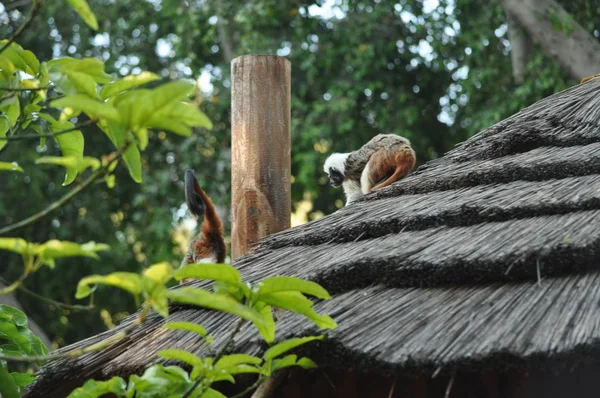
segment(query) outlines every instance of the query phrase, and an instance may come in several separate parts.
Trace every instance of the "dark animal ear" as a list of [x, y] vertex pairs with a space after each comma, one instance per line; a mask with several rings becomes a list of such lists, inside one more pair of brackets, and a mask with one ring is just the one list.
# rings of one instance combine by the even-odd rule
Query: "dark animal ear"
[[184, 188], [186, 202], [191, 213], [198, 217], [203, 216], [206, 210], [206, 206], [199, 192], [201, 188], [194, 175], [193, 170], [189, 169], [185, 172], [184, 184]]

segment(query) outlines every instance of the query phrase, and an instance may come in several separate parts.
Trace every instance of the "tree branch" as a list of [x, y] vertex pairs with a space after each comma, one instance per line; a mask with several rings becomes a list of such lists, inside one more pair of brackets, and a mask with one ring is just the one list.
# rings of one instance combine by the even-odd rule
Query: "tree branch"
[[[38, 294], [28, 289], [21, 285], [18, 289], [31, 296], [60, 308], [68, 310], [79, 311], [90, 311], [96, 308], [94, 305], [86, 305], [88, 306], [80, 305], [73, 305], [60, 302], [44, 296]], [[0, 277], [0, 283], [7, 285], [9, 284], [4, 278]], [[0, 291], [0, 294], [2, 294], [2, 291]]]
[[6, 233], [33, 223], [37, 221], [51, 212], [59, 208], [69, 202], [72, 198], [85, 189], [96, 179], [104, 175], [112, 163], [121, 157], [123, 153], [131, 143], [127, 141], [121, 150], [115, 153], [111, 154], [106, 164], [97, 170], [80, 185], [73, 189], [58, 200], [54, 202], [44, 209], [37, 213], [16, 223], [12, 224], [0, 229], [0, 235], [6, 234]]
[[573, 77], [579, 80], [597, 73], [600, 67], [600, 42], [582, 27], [554, 0], [499, 0], [508, 13], [527, 31], [532, 39], [541, 45], [546, 53], [556, 58], [563, 68]]
[[224, 60], [228, 64], [232, 61], [233, 57], [233, 48], [228, 29], [224, 22], [225, 22], [222, 4], [222, 0], [217, 0], [217, 27], [219, 40], [223, 49]]
[[520, 85], [524, 82], [524, 78], [526, 73], [526, 68], [529, 57], [529, 53], [531, 48], [531, 43], [524, 30], [520, 26], [517, 21], [514, 20], [508, 12], [506, 12], [507, 22], [507, 35], [510, 42], [511, 48], [510, 52], [512, 65], [513, 79], [516, 84]]
[[0, 141], [15, 141], [31, 139], [37, 139], [47, 137], [54, 137], [63, 134], [71, 132], [79, 129], [96, 123], [94, 120], [88, 120], [73, 127], [63, 130], [56, 132], [44, 134], [38, 134], [16, 135], [4, 137], [0, 137]]
[[1, 53], [12, 44], [32, 21], [41, 6], [42, 2], [41, 0], [33, 0], [33, 5], [31, 10], [29, 14], [21, 25], [14, 34], [10, 37], [8, 41], [4, 46], [0, 48], [0, 53]]

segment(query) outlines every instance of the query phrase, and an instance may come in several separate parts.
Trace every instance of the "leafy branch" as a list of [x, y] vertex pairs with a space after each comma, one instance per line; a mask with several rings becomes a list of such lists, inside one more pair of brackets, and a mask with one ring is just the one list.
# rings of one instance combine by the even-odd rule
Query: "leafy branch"
[[[28, 289], [21, 284], [18, 289], [27, 294], [42, 301], [46, 302], [59, 308], [67, 310], [80, 311], [90, 311], [96, 309], [95, 305], [91, 304], [87, 305], [81, 305], [69, 304], [57, 301], [47, 297], [43, 296]], [[8, 281], [1, 277], [0, 278], [0, 282], [6, 285], [9, 285]], [[0, 290], [0, 294], [6, 294], [6, 292]]]
[[33, 5], [31, 10], [25, 20], [17, 30], [0, 49], [0, 54], [14, 42], [22, 33], [32, 21], [35, 16], [41, 7], [42, 3], [42, 0], [33, 0]]
[[91, 119], [74, 126], [70, 128], [55, 132], [43, 134], [37, 134], [15, 135], [3, 137], [0, 137], [0, 141], [14, 141], [32, 139], [37, 139], [47, 137], [45, 138], [51, 137], [55, 137], [60, 135], [78, 130], [82, 128], [96, 123], [97, 122]]
[[[225, 353], [234, 341], [235, 337], [239, 332], [241, 328], [246, 321], [245, 319], [241, 318], [236, 322], [236, 325], [229, 337], [224, 343], [220, 349], [215, 357], [214, 362], [216, 363]], [[188, 398], [194, 391], [202, 382], [203, 378], [199, 377], [185, 393], [181, 398]]]
[[91, 175], [81, 184], [56, 201], [37, 213], [25, 219], [0, 229], [0, 235], [5, 234], [16, 229], [24, 227], [37, 221], [57, 209], [63, 206], [71, 200], [75, 196], [83, 191], [97, 179], [103, 176], [110, 168], [112, 164], [120, 158], [132, 142], [128, 140], [119, 151], [111, 154], [105, 164]]

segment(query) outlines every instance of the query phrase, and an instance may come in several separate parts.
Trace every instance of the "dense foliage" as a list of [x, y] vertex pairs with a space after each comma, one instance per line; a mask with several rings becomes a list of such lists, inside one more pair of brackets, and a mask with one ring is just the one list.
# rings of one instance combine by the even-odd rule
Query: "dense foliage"
[[[38, 212], [1, 228], [0, 250], [20, 257], [19, 278], [0, 287], [0, 297], [20, 289], [39, 300], [51, 303], [55, 308], [71, 309], [75, 307], [22, 288], [30, 277], [54, 268], [62, 259], [88, 257], [101, 261], [99, 253], [111, 250], [109, 245], [92, 241], [85, 243], [54, 239], [40, 243], [13, 236], [14, 231], [33, 224], [63, 207], [93, 184], [101, 183], [106, 190], [112, 190], [117, 182], [115, 171], [121, 164], [135, 183], [143, 182], [141, 153], [149, 147], [150, 130], [166, 136], [166, 131], [186, 137], [192, 136], [194, 126], [212, 130], [212, 122], [199, 108], [194, 84], [183, 80], [163, 81], [154, 73], [144, 72], [131, 74], [116, 79], [106, 73], [103, 60], [90, 57], [81, 58], [61, 57], [41, 62], [34, 53], [18, 44], [16, 40], [43, 5], [42, 0], [33, 0], [31, 12], [10, 38], [0, 42], [0, 151], [16, 141], [39, 141], [38, 152], [43, 152], [50, 141], [60, 150], [60, 156], [38, 156], [33, 164], [64, 167], [63, 187], [70, 186], [70, 190]], [[106, 285], [117, 287], [133, 296], [138, 313], [135, 319], [117, 332], [99, 342], [60, 353], [50, 354], [41, 339], [32, 333], [25, 314], [12, 306], [0, 305], [0, 397], [19, 398], [25, 387], [35, 380], [30, 368], [24, 368], [14, 363], [35, 364], [55, 359], [72, 358], [110, 347], [145, 322], [148, 313], [152, 311], [165, 318], [169, 318], [169, 303], [179, 303], [228, 313], [238, 317], [222, 344], [213, 346], [214, 339], [202, 325], [188, 322], [167, 322], [163, 327], [197, 334], [207, 344], [209, 356], [201, 357], [182, 349], [166, 349], [159, 352], [159, 357], [190, 366], [189, 372], [178, 366], [152, 365], [141, 376], [131, 375], [127, 384], [120, 376], [104, 381], [89, 380], [71, 393], [70, 397], [97, 397], [110, 393], [120, 397], [188, 397], [217, 398], [225, 396], [211, 386], [223, 380], [235, 383], [236, 374], [253, 374], [256, 382], [246, 390], [251, 391], [275, 372], [288, 367], [312, 368], [317, 366], [311, 359], [288, 353], [293, 349], [325, 336], [310, 336], [282, 340], [275, 345], [276, 329], [273, 313], [274, 307], [304, 316], [321, 329], [333, 329], [338, 325], [330, 316], [316, 313], [309, 295], [321, 299], [330, 299], [328, 292], [316, 283], [286, 276], [275, 276], [253, 283], [245, 282], [236, 268], [223, 264], [187, 264], [176, 271], [167, 260], [152, 265], [139, 273], [119, 271], [85, 276], [78, 282], [75, 299], [90, 299], [87, 310], [94, 310], [93, 299], [99, 286]], [[250, 322], [269, 346], [262, 357], [232, 353], [231, 345], [244, 322]], [[103, 153], [97, 146], [86, 150], [86, 140], [82, 128], [96, 126], [111, 149]], [[71, 6], [93, 30], [98, 30], [98, 23], [86, 0], [68, 0]], [[5, 174], [23, 173], [34, 165], [19, 164], [20, 156], [10, 162], [0, 161], [0, 173]], [[210, 289], [189, 286], [168, 290], [173, 278], [177, 281], [196, 279], [214, 281]], [[54, 274], [54, 279], [64, 283], [64, 279]]]
[[[292, 61], [292, 105], [293, 199], [296, 207], [310, 219], [331, 212], [341, 205], [342, 192], [331, 190], [320, 167], [328, 152], [354, 149], [379, 131], [392, 132], [410, 137], [421, 163], [441, 155], [456, 143], [541, 98], [576, 83], [537, 47], [533, 48], [524, 85], [513, 84], [504, 12], [498, 3], [469, 0], [377, 0], [297, 1], [259, 0], [242, 3], [233, 0], [201, 1], [120, 1], [98, 0], [91, 4], [99, 20], [99, 34], [87, 27], [60, 1], [48, 2], [18, 41], [44, 61], [60, 55], [75, 57], [96, 57], [105, 61], [107, 72], [116, 76], [149, 69], [161, 76], [199, 78], [208, 88], [203, 106], [213, 122], [213, 131], [197, 130], [192, 138], [158, 134], [151, 138], [142, 159], [143, 186], [124, 177], [125, 169], [116, 169], [117, 185], [111, 190], [92, 190], [53, 215], [17, 232], [31, 241], [82, 238], [109, 243], [113, 249], [101, 262], [64, 260], [78, 267], [68, 267], [60, 281], [40, 272], [25, 283], [29, 288], [66, 302], [73, 297], [75, 283], [82, 275], [120, 270], [136, 271], [160, 260], [175, 263], [182, 254], [178, 243], [186, 236], [180, 224], [185, 214], [181, 184], [184, 168], [193, 167], [200, 181], [227, 216], [230, 197], [229, 153], [230, 57], [252, 52], [284, 55]], [[0, 162], [18, 158], [26, 173], [0, 176], [0, 226], [21, 219], [64, 193], [60, 170], [31, 165], [41, 152], [52, 157], [60, 152], [54, 143], [39, 147], [36, 142], [13, 142], [0, 153]], [[107, 310], [102, 318], [96, 313], [71, 313], [42, 305], [25, 296], [19, 296], [29, 313], [42, 324], [60, 345], [99, 331], [122, 318], [124, 297], [98, 292]], [[597, 22], [600, 5], [596, 0], [560, 1], [593, 36], [599, 37]], [[6, 3], [8, 22], [0, 27], [1, 37], [9, 35], [27, 14], [29, 2]], [[19, 258], [0, 252], [1, 276], [11, 281], [19, 276]], [[85, 129], [87, 147], [107, 152], [110, 144], [94, 126]]]

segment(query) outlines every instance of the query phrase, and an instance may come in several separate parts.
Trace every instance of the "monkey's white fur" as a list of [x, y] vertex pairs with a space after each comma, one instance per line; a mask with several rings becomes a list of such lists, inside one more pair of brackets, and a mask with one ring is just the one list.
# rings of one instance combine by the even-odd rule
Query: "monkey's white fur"
[[343, 175], [345, 175], [346, 161], [350, 153], [332, 153], [326, 160], [323, 168], [324, 172], [328, 174], [330, 168], [336, 169]]
[[[346, 167], [346, 161], [350, 153], [332, 153], [326, 160], [323, 169], [328, 175], [330, 168], [334, 168], [343, 175], [345, 175]], [[350, 204], [362, 196], [361, 185], [357, 181], [349, 180], [345, 180], [342, 185], [345, 195], [347, 199], [346, 206]], [[363, 177], [361, 177], [361, 182], [363, 178], [369, 178], [363, 173]]]

